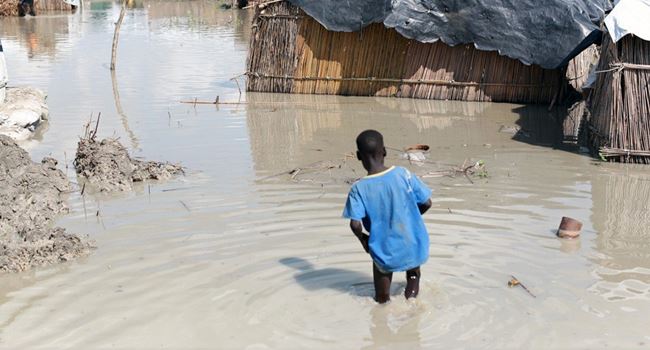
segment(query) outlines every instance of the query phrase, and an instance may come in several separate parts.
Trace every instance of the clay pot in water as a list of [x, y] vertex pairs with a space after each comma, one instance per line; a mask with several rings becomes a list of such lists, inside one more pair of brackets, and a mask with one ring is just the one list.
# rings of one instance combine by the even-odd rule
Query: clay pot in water
[[561, 238], [576, 238], [580, 235], [582, 227], [582, 223], [575, 219], [567, 217], [563, 217], [557, 232], [557, 236]]

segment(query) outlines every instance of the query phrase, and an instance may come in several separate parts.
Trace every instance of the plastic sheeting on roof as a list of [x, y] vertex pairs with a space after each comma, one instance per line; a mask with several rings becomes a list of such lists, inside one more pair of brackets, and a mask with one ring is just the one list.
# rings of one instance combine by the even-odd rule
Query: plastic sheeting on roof
[[521, 61], [526, 64], [536, 64], [549, 69], [560, 67], [587, 47], [600, 39], [599, 25], [611, 7], [609, 0], [404, 0], [289, 0], [323, 25], [329, 30], [350, 32], [359, 30], [372, 23], [383, 23], [386, 27], [394, 28], [405, 37], [422, 42], [434, 42], [441, 40], [450, 46], [473, 43], [478, 49], [489, 51], [496, 50], [501, 54]]
[[629, 34], [633, 34], [647, 41], [650, 41], [650, 0], [619, 0], [614, 9], [605, 19], [605, 24], [610, 35], [615, 43], [623, 37]]

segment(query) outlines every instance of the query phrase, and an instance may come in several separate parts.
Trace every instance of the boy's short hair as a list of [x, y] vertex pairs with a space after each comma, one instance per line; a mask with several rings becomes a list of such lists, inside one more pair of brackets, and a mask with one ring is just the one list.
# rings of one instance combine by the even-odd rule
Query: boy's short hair
[[384, 145], [383, 138], [382, 134], [375, 130], [365, 130], [359, 134], [356, 140], [357, 148], [360, 153], [368, 155], [376, 155], [381, 153], [384, 149]]

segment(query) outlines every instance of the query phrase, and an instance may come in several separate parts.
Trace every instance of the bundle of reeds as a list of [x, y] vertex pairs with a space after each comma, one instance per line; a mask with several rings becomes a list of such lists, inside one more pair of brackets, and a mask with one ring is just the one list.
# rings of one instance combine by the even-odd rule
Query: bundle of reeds
[[[34, 7], [37, 13], [43, 11], [69, 11], [73, 8], [62, 0], [34, 0]], [[17, 16], [19, 12], [18, 7], [20, 0], [0, 0], [0, 16]]]
[[480, 51], [469, 45], [451, 47], [441, 42], [433, 43], [422, 43], [405, 38], [395, 31], [380, 24], [373, 24], [356, 33], [331, 32], [301, 10], [285, 2], [271, 4], [263, 9], [258, 8], [253, 24], [253, 33], [249, 54], [247, 87], [249, 91], [367, 96], [389, 96], [447, 100], [511, 102], [528, 103], [550, 103], [556, 95], [564, 79], [560, 70], [547, 70], [535, 65], [527, 66], [519, 61], [502, 56], [495, 52]]
[[587, 114], [586, 101], [584, 100], [579, 100], [568, 107], [565, 117], [563, 121], [563, 134], [565, 143], [572, 143], [577, 144], [583, 124], [584, 121]]
[[38, 12], [45, 11], [69, 11], [73, 8], [68, 4], [62, 0], [35, 0], [35, 7]]
[[288, 18], [302, 15], [300, 10], [286, 2], [281, 2], [269, 7], [273, 11], [274, 17], [267, 17], [267, 9], [256, 8], [256, 12], [253, 24], [247, 65], [249, 74], [247, 85], [249, 91], [291, 93], [294, 79], [286, 78], [293, 75], [297, 57], [296, 45], [298, 32], [298, 22], [294, 20], [288, 20]]
[[650, 164], [650, 42], [641, 39], [633, 35], [628, 35], [615, 44], [608, 34], [604, 34], [600, 63], [598, 69], [598, 78], [593, 92], [590, 98], [591, 111], [590, 128], [590, 138], [594, 147], [599, 150], [600, 156], [610, 161]]
[[565, 76], [568, 83], [575, 92], [570, 91], [563, 96], [567, 99], [560, 103], [569, 107], [566, 111], [563, 123], [564, 142], [576, 144], [583, 129], [583, 126], [588, 114], [585, 98], [588, 94], [589, 89], [584, 88], [593, 67], [598, 65], [600, 54], [599, 48], [594, 44], [589, 47], [571, 60], [568, 64], [566, 68]]
[[566, 70], [566, 78], [569, 83], [576, 91], [581, 92], [589, 76], [592, 67], [598, 65], [600, 54], [599, 49], [595, 44], [590, 46], [570, 61]]
[[17, 16], [18, 14], [18, 6], [19, 0], [3, 0], [1, 1], [0, 2], [0, 16]]

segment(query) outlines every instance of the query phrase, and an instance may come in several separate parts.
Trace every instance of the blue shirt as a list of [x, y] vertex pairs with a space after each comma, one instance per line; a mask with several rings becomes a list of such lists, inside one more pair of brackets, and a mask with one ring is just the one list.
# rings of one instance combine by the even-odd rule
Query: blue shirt
[[417, 204], [425, 204], [431, 196], [431, 190], [416, 176], [410, 173], [407, 169], [400, 167], [392, 167], [383, 172], [365, 177], [355, 183], [350, 190], [343, 214], [344, 218], [361, 221], [369, 234], [369, 248], [373, 260], [381, 270], [388, 272], [405, 271], [415, 268], [423, 264], [429, 257], [429, 237]]

